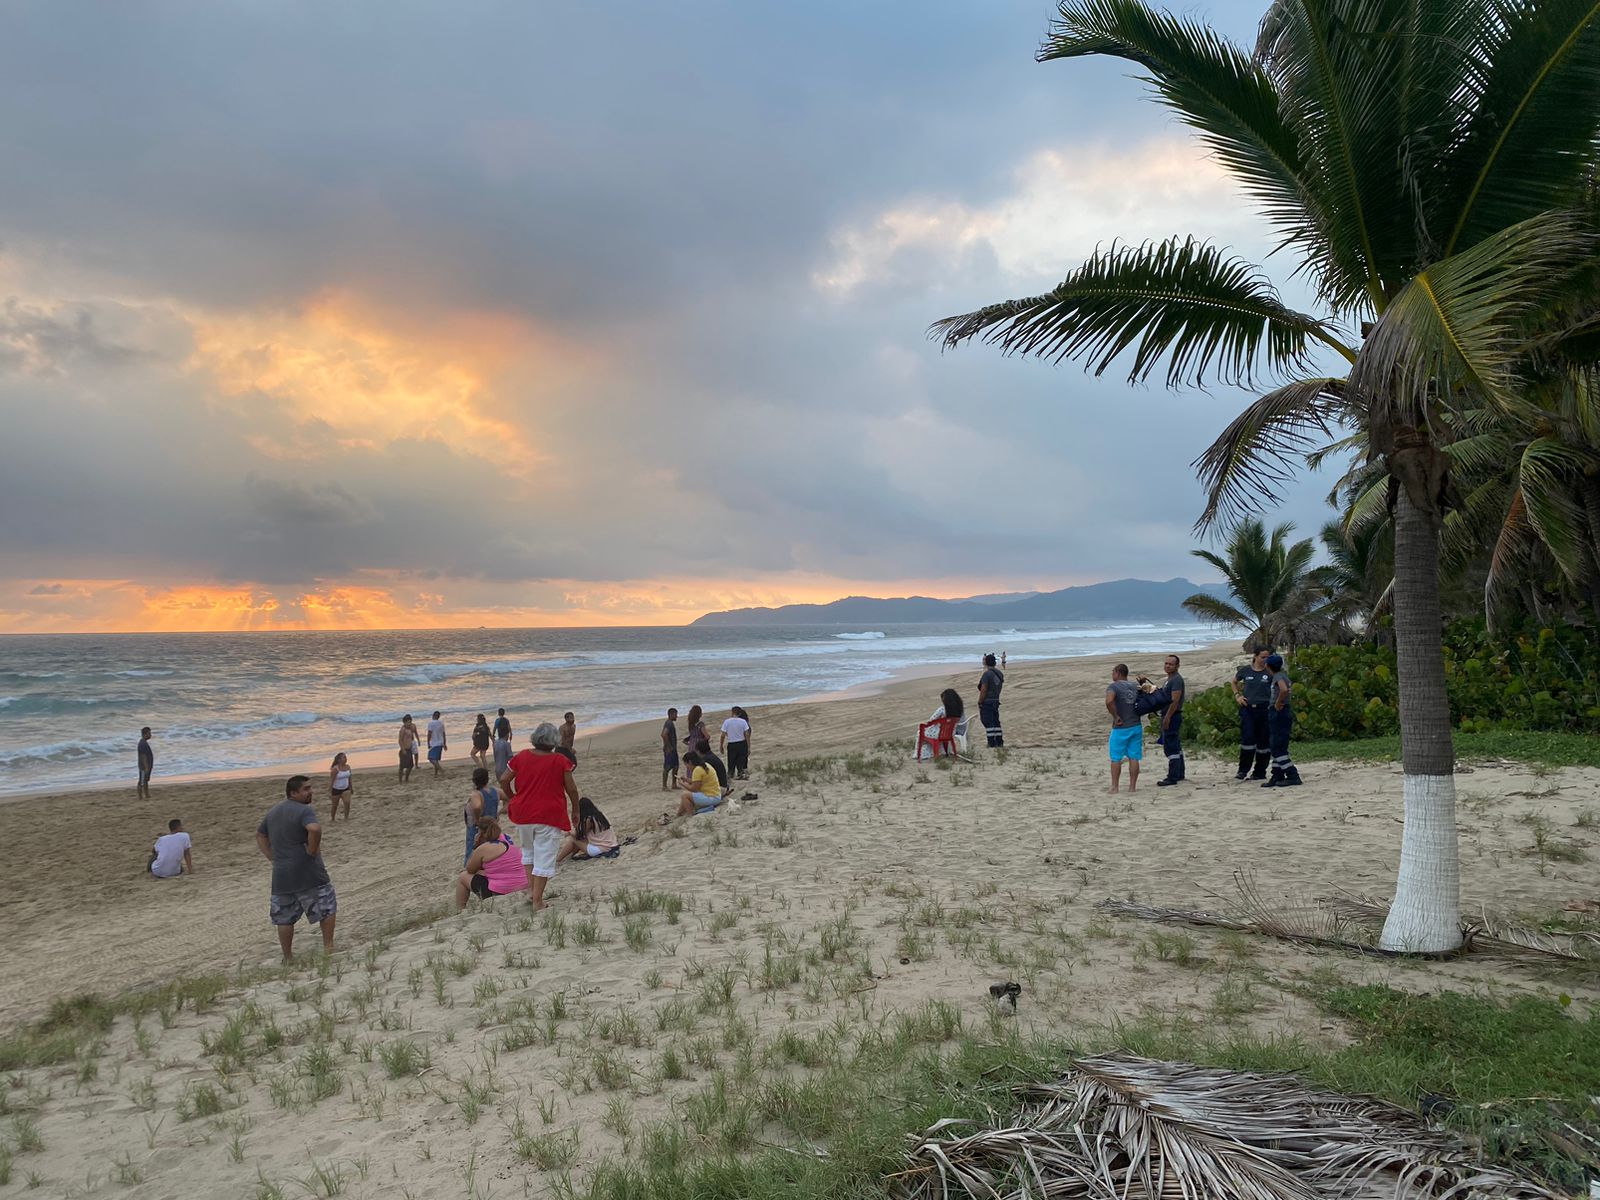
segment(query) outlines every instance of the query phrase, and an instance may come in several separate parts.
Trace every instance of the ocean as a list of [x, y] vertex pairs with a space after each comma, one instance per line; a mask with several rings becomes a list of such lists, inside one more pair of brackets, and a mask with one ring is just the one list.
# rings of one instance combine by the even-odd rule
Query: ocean
[[453, 758], [468, 753], [474, 715], [505, 706], [522, 743], [534, 724], [572, 709], [582, 733], [701, 704], [709, 711], [806, 699], [891, 679], [909, 671], [971, 666], [975, 685], [981, 653], [1006, 651], [1013, 666], [1040, 659], [1111, 653], [1154, 653], [1206, 645], [1218, 636], [1210, 625], [1129, 623], [1120, 625], [892, 625], [861, 627], [530, 629], [39, 636], [0, 636], [0, 795], [133, 782], [139, 727], [152, 726], [157, 780], [327, 765], [335, 751], [345, 750], [358, 765], [391, 761], [399, 718], [409, 711], [422, 726], [435, 708], [444, 712]]

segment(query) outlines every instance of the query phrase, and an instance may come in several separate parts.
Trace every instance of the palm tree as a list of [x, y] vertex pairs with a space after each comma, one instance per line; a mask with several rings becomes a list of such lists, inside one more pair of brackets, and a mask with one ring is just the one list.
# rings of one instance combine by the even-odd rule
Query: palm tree
[[1221, 573], [1238, 606], [1208, 593], [1196, 593], [1182, 602], [1183, 607], [1198, 618], [1241, 628], [1249, 633], [1247, 649], [1284, 643], [1312, 606], [1316, 594], [1308, 568], [1315, 551], [1309, 538], [1290, 545], [1288, 539], [1294, 525], [1285, 523], [1274, 529], [1269, 539], [1262, 521], [1249, 517], [1237, 524], [1222, 556], [1206, 550], [1191, 551]]
[[1354, 528], [1342, 520], [1326, 522], [1318, 535], [1329, 562], [1311, 571], [1311, 575], [1324, 600], [1319, 612], [1334, 626], [1349, 629], [1359, 627], [1368, 640], [1379, 643], [1387, 642], [1378, 618], [1388, 609], [1392, 594], [1392, 526], [1386, 519]]
[[1597, 308], [1591, 259], [1598, 224], [1586, 185], [1595, 173], [1600, 114], [1600, 9], [1595, 0], [1273, 0], [1250, 54], [1206, 26], [1127, 0], [1064, 0], [1040, 60], [1105, 55], [1130, 61], [1243, 185], [1315, 289], [1322, 316], [1294, 310], [1253, 266], [1189, 238], [1103, 249], [1045, 295], [996, 304], [934, 325], [947, 347], [981, 336], [1010, 352], [1081, 361], [1099, 374], [1129, 351], [1132, 381], [1144, 380], [1164, 361], [1168, 384], [1277, 379], [1237, 417], [1195, 464], [1210, 496], [1199, 524], [1260, 509], [1292, 471], [1291, 458], [1328, 439], [1336, 427], [1359, 430], [1393, 497], [1395, 627], [1401, 711], [1405, 814], [1399, 877], [1381, 945], [1401, 951], [1448, 951], [1461, 943], [1453, 748], [1444, 675], [1439, 569], [1441, 532], [1449, 494], [1448, 417], [1473, 406], [1523, 412], [1517, 374], [1535, 353], [1600, 359], [1585, 337]]

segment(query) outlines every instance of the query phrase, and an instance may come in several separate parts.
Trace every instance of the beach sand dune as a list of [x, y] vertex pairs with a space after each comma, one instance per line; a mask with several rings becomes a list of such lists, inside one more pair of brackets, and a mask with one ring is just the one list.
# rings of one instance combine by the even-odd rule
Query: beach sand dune
[[[1233, 784], [1230, 764], [1196, 755], [1186, 787], [1107, 796], [1102, 695], [1110, 659], [1013, 664], [1003, 699], [1009, 751], [952, 767], [911, 762], [911, 736], [945, 681], [913, 680], [876, 695], [754, 712], [753, 801], [662, 828], [655, 726], [623, 728], [580, 744], [580, 783], [636, 841], [617, 859], [563, 868], [542, 918], [513, 896], [401, 930], [447, 897], [459, 854], [467, 762], [437, 783], [422, 771], [407, 788], [376, 772], [358, 773], [354, 821], [328, 830], [325, 855], [340, 895], [340, 955], [277, 975], [266, 913], [267, 867], [250, 840], [258, 816], [282, 791], [274, 779], [159, 789], [151, 801], [97, 793], [63, 806], [27, 800], [0, 808], [7, 886], [3, 1011], [10, 1021], [40, 1013], [53, 999], [244, 965], [259, 975], [208, 1008], [113, 1024], [90, 1072], [79, 1061], [19, 1073], [9, 1094], [29, 1109], [43, 1145], [17, 1159], [59, 1191], [137, 1174], [130, 1196], [251, 1195], [261, 1178], [294, 1190], [318, 1169], [340, 1171], [346, 1195], [391, 1196], [486, 1193], [539, 1195], [559, 1168], [582, 1173], [635, 1149], [647, 1123], [665, 1119], [710, 1138], [702, 1095], [717, 1078], [797, 1082], [842, 1046], [887, 1034], [932, 1044], [999, 1019], [988, 986], [1020, 981], [1017, 1028], [1062, 1034], [1148, 1013], [1327, 1037], [1323, 1016], [1283, 985], [1315, 967], [1402, 987], [1526, 987], [1514, 969], [1479, 959], [1419, 968], [1195, 931], [1181, 953], [1162, 952], [1147, 924], [1109, 918], [1092, 907], [1105, 896], [1200, 908], [1247, 871], [1263, 894], [1312, 897], [1338, 889], [1387, 895], [1400, 845], [1398, 767], [1317, 764], [1292, 792]], [[1533, 852], [1532, 821], [1569, 833], [1600, 796], [1600, 772], [1481, 765], [1461, 778], [1464, 899], [1500, 910], [1550, 910], [1593, 887], [1592, 864], [1547, 861]], [[198, 876], [160, 883], [140, 878], [144, 847], [171, 815], [182, 815], [195, 837]], [[1195, 687], [1231, 674], [1232, 657], [1213, 650], [1184, 663]], [[756, 1116], [745, 1143], [776, 1136]]]

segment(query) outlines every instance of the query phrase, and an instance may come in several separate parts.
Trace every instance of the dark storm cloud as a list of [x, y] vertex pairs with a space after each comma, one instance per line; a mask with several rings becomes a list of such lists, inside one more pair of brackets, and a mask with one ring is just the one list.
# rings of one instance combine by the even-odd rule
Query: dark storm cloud
[[[935, 317], [1052, 282], [1074, 262], [1044, 260], [1021, 282], [982, 238], [955, 258], [920, 242], [895, 247], [858, 291], [827, 296], [813, 279], [839, 253], [838, 236], [902, 205], [994, 206], [1017, 188], [1017, 167], [1041, 147], [1131, 143], [1175, 129], [1111, 63], [1032, 64], [1049, 4], [595, 6], [370, 4], [14, 6], [0, 47], [0, 104], [21, 118], [0, 123], [0, 245], [33, 263], [30, 280], [60, 278], [57, 305], [11, 298], [0, 312], [0, 397], [9, 424], [0, 462], [0, 555], [31, 578], [58, 564], [241, 581], [298, 582], [370, 568], [505, 583], [802, 570], [867, 578], [1172, 574], [1185, 570], [1199, 495], [1185, 465], [1238, 408], [1239, 394], [1172, 396], [972, 348], [944, 356], [923, 335]], [[554, 461], [518, 474], [504, 459], [421, 438], [294, 453], [264, 442], [291, 421], [268, 394], [219, 400], [191, 359], [194, 331], [159, 305], [212, 313], [291, 309], [329, 287], [371, 298], [425, 326], [464, 311], [509, 314], [593, 349], [615, 371], [552, 396], [537, 389], [538, 363], [493, 380], [484, 403]], [[335, 444], [334, 432], [296, 414], [307, 447]], [[1310, 486], [1291, 513], [1304, 524], [1319, 517]], [[1247, 35], [1247, 9], [1233, 5], [1222, 22]], [[1128, 233], [1114, 223], [1085, 242]]]

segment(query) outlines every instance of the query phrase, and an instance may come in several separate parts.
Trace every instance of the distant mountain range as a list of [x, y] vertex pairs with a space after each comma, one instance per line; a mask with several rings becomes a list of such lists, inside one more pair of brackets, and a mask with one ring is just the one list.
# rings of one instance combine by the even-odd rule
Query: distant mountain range
[[1198, 585], [1181, 578], [1163, 581], [1127, 579], [1044, 592], [1007, 593], [957, 599], [921, 597], [887, 598], [849, 597], [826, 604], [800, 604], [769, 608], [747, 608], [708, 613], [693, 621], [691, 625], [720, 627], [801, 624], [867, 625], [912, 623], [1011, 622], [1179, 621], [1192, 619], [1180, 602], [1198, 592], [1226, 595], [1221, 585]]

